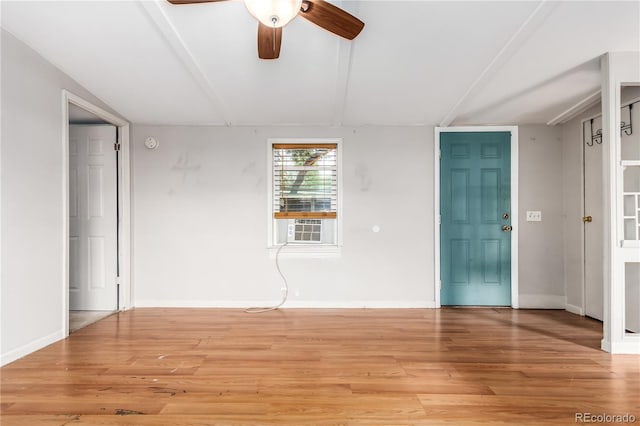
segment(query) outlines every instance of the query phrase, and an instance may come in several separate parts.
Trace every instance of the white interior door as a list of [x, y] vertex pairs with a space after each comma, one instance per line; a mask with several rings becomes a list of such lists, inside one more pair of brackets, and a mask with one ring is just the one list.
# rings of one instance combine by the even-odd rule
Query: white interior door
[[604, 227], [603, 218], [604, 214], [603, 207], [603, 152], [602, 139], [591, 140], [591, 126], [595, 132], [602, 127], [601, 116], [592, 121], [586, 121], [583, 126], [584, 172], [584, 217], [591, 217], [591, 221], [584, 221], [584, 257], [585, 261], [584, 268], [585, 290], [585, 315], [603, 321], [603, 299], [604, 295], [603, 276], [603, 262], [604, 254], [603, 250], [604, 238], [603, 233]]
[[116, 271], [117, 265], [117, 200], [116, 177], [117, 170], [115, 145], [116, 139], [116, 127], [111, 125], [69, 125], [69, 132], [69, 285], [69, 306], [71, 310], [115, 310], [117, 303]]

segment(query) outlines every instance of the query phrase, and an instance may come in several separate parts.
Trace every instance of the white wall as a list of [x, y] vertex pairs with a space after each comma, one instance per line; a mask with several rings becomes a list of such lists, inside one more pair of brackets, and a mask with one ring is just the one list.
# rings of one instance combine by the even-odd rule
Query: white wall
[[[519, 224], [520, 228], [519, 255], [520, 263], [519, 268], [520, 308], [565, 308], [564, 276], [562, 186], [562, 148], [560, 128], [541, 125], [526, 125], [519, 128], [520, 146], [520, 163]], [[542, 212], [542, 222], [526, 222], [526, 210]]]
[[[343, 164], [344, 194], [344, 246], [340, 257], [328, 259], [285, 258], [281, 265], [291, 285], [289, 306], [417, 306], [434, 306], [433, 259], [433, 132], [431, 127], [303, 128], [266, 128], [171, 127], [135, 125], [132, 132], [134, 215], [134, 298], [137, 306], [245, 306], [279, 300], [280, 283], [273, 260], [266, 249], [267, 231], [266, 173], [267, 137], [342, 137], [344, 141]], [[562, 204], [560, 129], [543, 126], [521, 127], [520, 205], [521, 241], [520, 290], [522, 307], [564, 308], [561, 208]], [[524, 209], [543, 210], [543, 223], [526, 223]], [[143, 140], [154, 135], [160, 142], [160, 148], [151, 151], [144, 148]], [[373, 224], [382, 229], [377, 235], [371, 231]]]
[[[431, 127], [347, 128], [239, 128], [134, 126], [132, 134], [134, 213], [134, 293], [136, 306], [247, 306], [255, 302], [265, 303], [279, 300], [281, 284], [274, 263], [267, 250], [266, 139], [273, 137], [343, 137], [343, 247], [340, 257], [319, 259], [283, 258], [281, 266], [291, 285], [289, 306], [433, 306], [433, 288], [432, 133]], [[151, 151], [143, 147], [146, 136], [155, 136], [160, 142], [159, 148]], [[372, 225], [380, 225], [380, 233], [372, 233]]]
[[62, 185], [63, 181], [62, 158], [62, 89], [65, 88], [107, 110], [107, 107], [32, 50], [3, 30], [1, 43], [2, 65], [2, 96], [1, 233], [2, 237], [1, 306], [1, 363], [5, 364], [54, 341], [64, 337], [63, 312], [63, 248]]

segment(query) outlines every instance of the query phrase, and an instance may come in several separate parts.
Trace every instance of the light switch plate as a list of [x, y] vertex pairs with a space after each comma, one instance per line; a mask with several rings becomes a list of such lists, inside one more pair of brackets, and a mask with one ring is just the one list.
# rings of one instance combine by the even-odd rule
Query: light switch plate
[[541, 211], [527, 211], [526, 214], [526, 221], [531, 222], [539, 222], [542, 220], [542, 216]]

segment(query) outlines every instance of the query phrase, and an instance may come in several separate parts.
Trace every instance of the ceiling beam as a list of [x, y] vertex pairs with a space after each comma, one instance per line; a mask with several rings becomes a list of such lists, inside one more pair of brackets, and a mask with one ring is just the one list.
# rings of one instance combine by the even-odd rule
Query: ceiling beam
[[597, 89], [597, 91], [589, 95], [554, 118], [546, 123], [547, 125], [552, 126], [559, 124], [563, 124], [585, 111], [591, 107], [599, 103], [601, 99], [601, 91]]
[[[352, 44], [357, 41], [352, 41], [337, 37], [337, 49], [336, 72], [336, 87], [333, 112], [332, 117], [332, 125], [339, 126], [343, 124], [346, 101], [348, 90], [348, 85], [352, 61]], [[358, 3], [353, 1], [352, 9], [347, 12], [357, 16]], [[334, 2], [335, 6], [342, 7], [341, 2]]]
[[551, 12], [557, 5], [558, 2], [552, 1], [542, 0], [487, 66], [480, 74], [442, 119], [439, 124], [440, 127], [446, 127], [451, 125], [456, 119], [461, 112], [466, 102], [470, 100], [488, 83], [494, 78], [498, 71], [513, 55], [517, 50], [521, 48], [528, 39], [541, 25]]
[[332, 124], [338, 126], [342, 125], [344, 118], [344, 113], [348, 88], [348, 84], [351, 65], [351, 42], [340, 38], [338, 44], [336, 75], [336, 88], [333, 112], [332, 120]]
[[203, 91], [213, 108], [219, 112], [227, 126], [231, 125], [227, 112], [228, 110], [222, 99], [216, 90], [199, 63], [191, 52], [161, 5], [159, 0], [154, 1], [140, 1], [139, 3], [147, 14], [151, 21], [164, 37], [183, 65]]

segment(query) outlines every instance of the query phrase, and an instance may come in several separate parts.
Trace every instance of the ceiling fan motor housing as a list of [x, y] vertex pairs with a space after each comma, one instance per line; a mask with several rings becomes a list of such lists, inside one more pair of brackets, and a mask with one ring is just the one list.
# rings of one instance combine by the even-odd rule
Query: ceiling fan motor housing
[[277, 28], [285, 26], [288, 23], [297, 15], [300, 9], [303, 0], [243, 0], [249, 12], [264, 25]]

